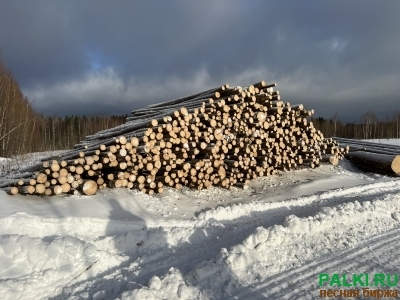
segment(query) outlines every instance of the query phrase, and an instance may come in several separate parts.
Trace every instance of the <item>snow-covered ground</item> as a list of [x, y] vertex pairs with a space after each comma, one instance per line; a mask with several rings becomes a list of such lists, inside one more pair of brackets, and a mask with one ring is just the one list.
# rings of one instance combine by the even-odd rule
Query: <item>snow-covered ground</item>
[[363, 141], [375, 142], [373, 143], [388, 144], [393, 145], [400, 146], [400, 139], [372, 139], [370, 140], [365, 140]]
[[168, 190], [163, 195], [151, 196], [124, 189], [104, 190], [93, 196], [57, 196], [49, 197], [23, 196], [9, 196], [0, 190], [0, 294], [2, 299], [270, 299], [318, 299], [320, 288], [318, 282], [319, 274], [400, 273], [400, 179], [361, 172], [344, 160], [337, 167], [325, 165], [317, 169], [302, 170], [254, 180], [249, 190], [212, 188], [206, 191]]

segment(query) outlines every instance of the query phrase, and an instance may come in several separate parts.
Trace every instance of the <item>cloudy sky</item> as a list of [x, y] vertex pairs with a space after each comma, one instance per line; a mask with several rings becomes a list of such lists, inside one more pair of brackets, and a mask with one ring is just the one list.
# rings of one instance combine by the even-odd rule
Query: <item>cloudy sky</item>
[[225, 84], [245, 86], [263, 79], [269, 82], [276, 82], [284, 100], [293, 103], [300, 103], [315, 110], [317, 116], [332, 117], [336, 112], [343, 121], [359, 121], [363, 112], [373, 110], [381, 117], [391, 116], [400, 106], [400, 0], [372, 1], [366, 0], [284, 1], [251, 0], [153, 1], [106, 1], [98, 0], [74, 1], [31, 1], [1, 0], [0, 5], [0, 46], [3, 60], [13, 73], [25, 93], [39, 112], [62, 116], [68, 114], [126, 114], [131, 110]]

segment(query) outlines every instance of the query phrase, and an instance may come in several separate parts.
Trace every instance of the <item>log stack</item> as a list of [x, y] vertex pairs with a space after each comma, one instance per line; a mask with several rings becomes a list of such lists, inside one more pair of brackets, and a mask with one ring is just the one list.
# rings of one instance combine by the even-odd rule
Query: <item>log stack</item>
[[325, 139], [320, 131], [316, 130], [308, 118], [313, 114], [313, 110], [307, 110], [301, 104], [295, 105], [282, 101], [279, 91], [274, 90], [276, 83], [270, 84], [261, 81], [243, 88], [225, 85], [199, 93], [134, 111], [125, 124], [88, 136], [71, 150], [59, 156], [47, 157], [35, 166], [27, 168], [9, 176], [0, 185], [10, 194], [56, 195], [66, 193], [78, 193], [91, 195], [106, 187], [137, 189], [147, 194], [162, 193], [165, 187], [181, 188], [185, 186], [196, 189], [202, 189], [217, 186], [228, 188], [234, 186], [246, 188], [248, 181], [258, 177], [301, 168], [314, 168], [324, 162], [336, 165], [348, 150], [331, 139]]
[[345, 156], [352, 164], [361, 169], [371, 172], [392, 176], [400, 176], [400, 146], [394, 145], [384, 144], [352, 139], [347, 139], [335, 137], [334, 140], [341, 143], [341, 145], [344, 145], [350, 150]]

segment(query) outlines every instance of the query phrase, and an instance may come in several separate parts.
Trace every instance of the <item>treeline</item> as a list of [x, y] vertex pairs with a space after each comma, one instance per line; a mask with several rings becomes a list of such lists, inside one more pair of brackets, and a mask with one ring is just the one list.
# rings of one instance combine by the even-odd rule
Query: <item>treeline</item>
[[90, 135], [104, 129], [111, 128], [119, 125], [125, 123], [127, 115], [117, 116], [119, 115], [114, 115], [110, 116], [94, 116], [90, 117], [82, 116], [70, 116], [62, 118], [47, 116], [40, 116], [38, 123], [37, 141], [34, 142], [36, 151], [56, 150], [63, 149], [71, 149], [77, 143], [85, 138], [85, 136]]
[[379, 139], [400, 138], [400, 111], [397, 111], [391, 118], [387, 117], [383, 119], [378, 118], [375, 113], [371, 111], [367, 111], [362, 116], [360, 122], [356, 123], [343, 123], [337, 114], [332, 118], [326, 119], [321, 117], [313, 118], [312, 119], [314, 125], [317, 129], [321, 130], [325, 137], [330, 137], [334, 136], [339, 137], [355, 139]]
[[28, 99], [23, 95], [18, 84], [11, 73], [0, 59], [0, 157], [9, 157], [15, 155], [34, 152], [63, 149], [70, 149], [87, 135], [89, 135], [101, 130], [119, 125], [125, 122], [127, 116], [95, 116], [91, 117], [81, 116], [60, 117], [44, 116], [34, 111]]

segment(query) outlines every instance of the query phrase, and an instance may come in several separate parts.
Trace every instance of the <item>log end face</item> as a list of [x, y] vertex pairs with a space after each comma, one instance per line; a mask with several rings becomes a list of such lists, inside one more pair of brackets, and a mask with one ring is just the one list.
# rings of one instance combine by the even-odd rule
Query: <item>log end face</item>
[[86, 195], [92, 195], [96, 194], [98, 187], [97, 183], [96, 182], [92, 180], [89, 180], [85, 182], [82, 187], [82, 192]]
[[397, 155], [393, 160], [391, 166], [393, 171], [398, 175], [400, 175], [400, 155]]
[[18, 192], [18, 188], [16, 187], [12, 187], [8, 189], [6, 189], [7, 194], [12, 195], [16, 195]]
[[333, 155], [334, 156], [331, 156], [329, 160], [332, 165], [334, 166], [338, 165], [339, 161], [338, 157]]
[[59, 185], [55, 185], [53, 188], [53, 192], [55, 195], [59, 195], [62, 194], [63, 191], [61, 186]]

